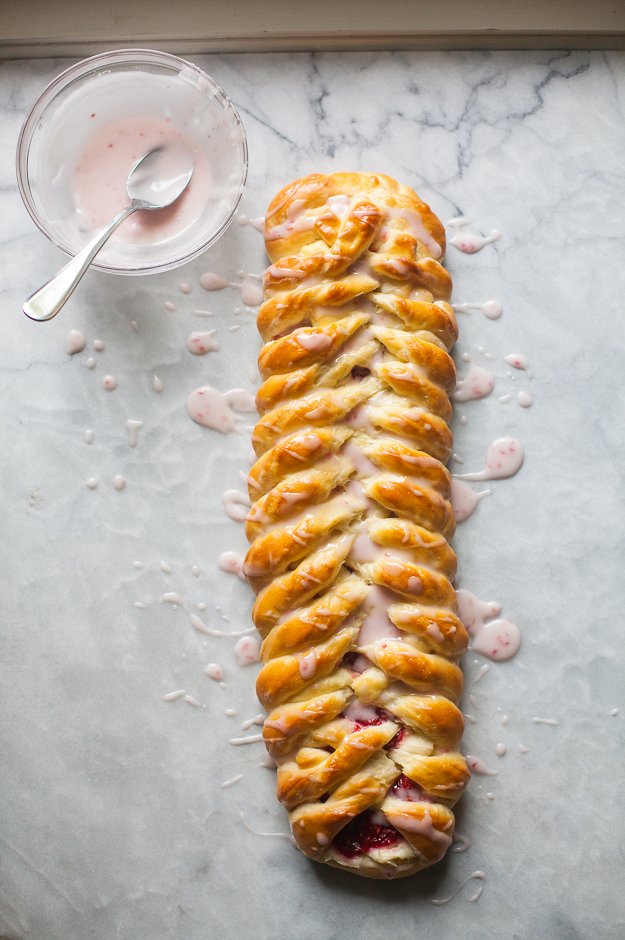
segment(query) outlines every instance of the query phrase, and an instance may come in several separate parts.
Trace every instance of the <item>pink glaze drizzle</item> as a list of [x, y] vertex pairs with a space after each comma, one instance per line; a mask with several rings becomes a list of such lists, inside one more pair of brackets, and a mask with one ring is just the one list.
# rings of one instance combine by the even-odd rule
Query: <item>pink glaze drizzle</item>
[[227, 514], [232, 520], [240, 522], [244, 521], [247, 511], [250, 506], [250, 500], [247, 494], [237, 490], [233, 489], [224, 492], [222, 496], [222, 500]]
[[234, 574], [242, 580], [246, 580], [245, 576], [242, 571], [242, 567], [244, 559], [239, 553], [232, 551], [226, 551], [219, 556], [218, 563], [218, 567], [225, 572]]
[[507, 364], [512, 366], [517, 369], [525, 371], [528, 378], [533, 379], [533, 374], [526, 356], [522, 354], [510, 354], [504, 357], [504, 360]]
[[476, 879], [482, 882], [477, 892], [467, 900], [470, 902], [474, 902], [478, 900], [482, 894], [486, 876], [483, 871], [479, 870], [471, 874], [449, 897], [442, 899], [430, 899], [431, 903], [437, 906], [441, 906], [450, 902], [469, 881]]
[[454, 312], [467, 313], [471, 310], [476, 309], [481, 310], [484, 316], [492, 320], [498, 319], [503, 314], [503, 308], [500, 302], [496, 300], [491, 300], [480, 304], [474, 303], [452, 304]]
[[518, 472], [523, 463], [524, 457], [523, 445], [515, 438], [505, 437], [496, 440], [488, 447], [486, 466], [482, 471], [467, 474], [455, 475], [458, 479], [474, 481], [509, 478]]
[[447, 224], [454, 229], [454, 236], [447, 242], [464, 253], [471, 254], [475, 253], [487, 245], [496, 241], [501, 237], [501, 232], [497, 229], [492, 230], [490, 236], [486, 237], [468, 232], [463, 232], [462, 229], [470, 224], [471, 220], [465, 217], [458, 217], [449, 221]]
[[215, 329], [204, 332], [194, 332], [189, 335], [186, 342], [187, 350], [192, 354], [198, 356], [202, 356], [212, 351], [220, 351], [220, 342], [213, 338], [216, 331]]
[[493, 492], [489, 489], [478, 494], [466, 483], [463, 480], [452, 478], [451, 495], [450, 500], [454, 514], [455, 519], [457, 524], [461, 524], [473, 515], [481, 499]]
[[493, 375], [487, 370], [471, 361], [469, 369], [464, 378], [458, 381], [456, 388], [451, 397], [453, 402], [460, 403], [472, 400], [478, 400], [486, 397], [492, 392], [495, 382]]
[[233, 413], [232, 409], [246, 413], [256, 412], [254, 397], [245, 389], [233, 389], [223, 394], [210, 386], [203, 386], [190, 393], [187, 400], [187, 410], [190, 417], [197, 423], [204, 427], [210, 428], [224, 434], [240, 429], [241, 418]]

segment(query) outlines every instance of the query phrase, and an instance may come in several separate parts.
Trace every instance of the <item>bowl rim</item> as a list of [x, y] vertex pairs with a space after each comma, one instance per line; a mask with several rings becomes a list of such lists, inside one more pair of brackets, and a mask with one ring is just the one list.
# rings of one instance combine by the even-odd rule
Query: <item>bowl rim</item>
[[68, 79], [75, 76], [75, 80], [83, 78], [100, 65], [109, 62], [146, 62], [174, 66], [180, 71], [183, 66], [189, 67], [208, 79], [221, 101], [229, 107], [242, 132], [241, 148], [243, 157], [241, 175], [237, 194], [229, 214], [206, 242], [181, 257], [165, 263], [160, 262], [133, 268], [121, 268], [93, 261], [91, 268], [101, 271], [126, 276], [139, 276], [168, 271], [184, 265], [199, 256], [218, 240], [232, 223], [246, 187], [249, 164], [249, 158], [246, 131], [237, 107], [219, 83], [194, 63], [173, 54], [151, 49], [137, 48], [112, 50], [91, 56], [74, 63], [56, 76], [45, 87], [34, 102], [21, 127], [16, 148], [16, 173], [18, 189], [25, 207], [34, 223], [47, 239], [72, 259], [77, 253], [61, 242], [46, 226], [45, 221], [41, 218], [31, 194], [28, 170], [28, 158], [35, 128], [43, 113], [59, 91], [68, 85]]

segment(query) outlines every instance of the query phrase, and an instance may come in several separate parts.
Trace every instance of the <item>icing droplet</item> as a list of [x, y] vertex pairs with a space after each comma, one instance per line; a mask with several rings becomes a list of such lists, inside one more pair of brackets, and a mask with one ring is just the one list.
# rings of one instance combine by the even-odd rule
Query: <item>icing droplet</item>
[[86, 342], [84, 335], [79, 330], [73, 329], [67, 334], [66, 341], [66, 350], [69, 355], [73, 355], [85, 350]]
[[119, 491], [123, 490], [126, 486], [126, 482], [125, 478], [121, 475], [116, 475], [113, 479], [113, 484], [115, 489]]
[[104, 351], [105, 347], [105, 345], [103, 341], [99, 339], [95, 339], [97, 340], [94, 340], [92, 345], [94, 350], [98, 352], [100, 352]]
[[521, 643], [521, 636], [519, 628], [508, 620], [498, 619], [485, 624], [475, 635], [471, 647], [472, 651], [479, 653], [494, 661], [502, 662], [512, 658], [519, 650]]
[[138, 439], [138, 430], [143, 427], [143, 422], [131, 419], [126, 421], [126, 425], [129, 435], [129, 446], [133, 448], [137, 445]]
[[506, 754], [507, 749], [504, 743], [498, 743], [496, 747], [496, 752], [497, 756], [502, 757]]
[[200, 574], [200, 570], [198, 566], [194, 565], [193, 567], [192, 565], [191, 571], [194, 577], [198, 578]]
[[520, 406], [524, 408], [530, 408], [533, 404], [533, 400], [531, 396], [525, 391], [520, 391], [517, 397], [517, 401]]
[[263, 734], [257, 734], [248, 736], [235, 738], [229, 740], [229, 744], [236, 746], [241, 746], [259, 742], [263, 740]]
[[88, 445], [92, 444], [94, 439], [94, 434], [93, 430], [86, 430], [85, 433], [85, 440]]
[[475, 253], [487, 245], [496, 241], [501, 237], [501, 232], [496, 229], [492, 230], [490, 236], [486, 237], [468, 232], [463, 232], [462, 229], [471, 223], [471, 219], [464, 217], [459, 217], [450, 220], [447, 224], [453, 228], [455, 233], [448, 243], [452, 245], [464, 253], [471, 254]]
[[250, 506], [250, 500], [247, 494], [237, 490], [233, 489], [224, 492], [222, 496], [222, 500], [227, 514], [232, 520], [242, 522], [245, 518], [247, 514], [247, 510]]
[[551, 726], [557, 726], [561, 723], [557, 720], [553, 719], [548, 719], [535, 717], [532, 719], [534, 723], [550, 725]]
[[[454, 312], [467, 313], [471, 310], [476, 309], [481, 310], [484, 316], [492, 320], [498, 319], [503, 314], [503, 308], [500, 302], [496, 300], [492, 300], [481, 304], [474, 303], [452, 304]], [[492, 358], [492, 354], [487, 354], [487, 358]]]
[[203, 289], [207, 291], [212, 291], [221, 290], [229, 286], [229, 282], [220, 275], [213, 272], [205, 272], [200, 277], [200, 284]]
[[514, 438], [506, 437], [495, 440], [488, 449], [485, 469], [480, 472], [458, 475], [457, 479], [476, 481], [480, 480], [501, 479], [509, 478], [518, 472], [523, 463], [524, 457], [524, 452], [522, 444]]
[[132, 320], [131, 322], [131, 326], [133, 330], [137, 333], [140, 331], [139, 325], [138, 325], [137, 321]]
[[453, 844], [450, 851], [459, 854], [465, 852], [470, 846], [470, 840], [466, 836], [462, 835], [456, 830], [454, 830], [453, 837]]
[[87, 481], [87, 485], [90, 489], [94, 489], [98, 487], [98, 482], [96, 478], [90, 477]]
[[84, 364], [86, 368], [91, 369], [95, 368], [96, 364], [96, 362], [95, 358], [91, 357], [89, 357], [85, 362]]
[[532, 379], [533, 375], [526, 356], [522, 354], [509, 354], [504, 357], [504, 361], [515, 368], [521, 370], [525, 370], [528, 378]]
[[244, 636], [239, 639], [235, 645], [234, 651], [238, 664], [243, 667], [255, 663], [260, 662], [260, 643], [256, 637]]
[[255, 282], [262, 279], [256, 276], [240, 272], [239, 276], [243, 278], [242, 283], [233, 283], [229, 286], [239, 289], [241, 293], [241, 299], [244, 305], [251, 307], [260, 305], [264, 299], [262, 287]]
[[237, 783], [244, 777], [244, 773], [242, 773], [230, 779], [221, 784], [221, 788], [227, 788]]
[[135, 561], [133, 564], [135, 568], [139, 569], [143, 569], [144, 568], [144, 564], [143, 563], [139, 561]]
[[226, 434], [236, 429], [241, 420], [231, 409], [250, 414], [256, 410], [254, 399], [250, 393], [243, 389], [234, 389], [223, 394], [209, 386], [203, 386], [190, 393], [187, 400], [187, 410], [190, 417], [200, 425]]
[[161, 561], [159, 566], [161, 570], [162, 571], [167, 574], [171, 574], [172, 570], [169, 564], [164, 561]]
[[306, 679], [312, 678], [315, 674], [317, 667], [316, 655], [313, 649], [310, 653], [299, 657], [299, 671], [301, 678]]
[[478, 900], [482, 893], [486, 877], [484, 871], [476, 871], [465, 880], [449, 897], [442, 899], [430, 899], [431, 903], [437, 906], [441, 906], [451, 901], [462, 888], [470, 881], [474, 879], [479, 880], [482, 882], [476, 894], [469, 898], [469, 902], [474, 902]]
[[284, 839], [290, 842], [294, 845], [296, 845], [296, 841], [292, 835], [284, 833], [270, 832], [263, 832], [253, 829], [248, 823], [244, 813], [240, 811], [239, 816], [244, 827], [250, 832], [259, 836], [274, 837]]
[[218, 565], [221, 570], [229, 573], [236, 574], [241, 580], [246, 581], [245, 576], [242, 572], [243, 558], [239, 553], [232, 551], [226, 551], [219, 556]]
[[452, 479], [451, 494], [451, 503], [455, 519], [457, 524], [461, 524], [473, 515], [481, 499], [486, 496], [491, 494], [491, 489], [477, 493], [466, 483], [462, 480], [458, 479]]
[[501, 606], [495, 602], [483, 602], [467, 589], [459, 589], [456, 593], [458, 603], [459, 615], [473, 641], [471, 647], [473, 651], [499, 662], [512, 658], [519, 650], [521, 643], [521, 636], [519, 628], [509, 621], [501, 619], [493, 620], [501, 611]]
[[183, 282], [179, 284], [179, 288], [182, 293], [187, 295], [191, 293], [191, 287], [186, 283]]
[[467, 755], [466, 760], [468, 766], [473, 773], [481, 775], [497, 775], [498, 771], [489, 769], [486, 765], [483, 760], [478, 757]]
[[112, 390], [116, 389], [117, 385], [117, 380], [115, 376], [111, 375], [104, 376], [102, 381], [103, 387], [107, 390]]
[[472, 684], [475, 685], [486, 675], [490, 668], [489, 664], [484, 664], [479, 671], [476, 676]]
[[487, 620], [498, 615], [501, 611], [501, 605], [496, 602], [486, 602], [482, 601], [473, 593], [465, 589], [459, 589], [456, 593], [458, 605], [459, 616], [470, 635], [474, 635], [478, 630], [482, 628]]
[[186, 690], [182, 689], [183, 690], [178, 690], [167, 694], [163, 696], [163, 700], [167, 702], [172, 702], [182, 697], [186, 694]]
[[475, 363], [471, 363], [470, 367], [464, 378], [458, 382], [456, 388], [451, 397], [454, 402], [458, 403], [473, 400], [478, 400], [488, 396], [492, 392], [495, 382], [493, 375], [487, 370]]
[[155, 375], [153, 379], [153, 387], [156, 392], [162, 392], [164, 387], [162, 380]]
[[209, 663], [204, 670], [205, 674], [210, 678], [216, 681], [222, 681], [224, 677], [224, 672], [221, 666], [217, 664], [213, 663]]
[[198, 356], [204, 355], [211, 351], [219, 351], [220, 345], [218, 341], [212, 338], [217, 330], [212, 330], [205, 332], [194, 332], [189, 335], [186, 342], [187, 350], [192, 354]]
[[164, 307], [167, 311], [171, 312], [175, 312], [177, 308], [176, 307], [172, 302], [168, 301], [164, 302]]

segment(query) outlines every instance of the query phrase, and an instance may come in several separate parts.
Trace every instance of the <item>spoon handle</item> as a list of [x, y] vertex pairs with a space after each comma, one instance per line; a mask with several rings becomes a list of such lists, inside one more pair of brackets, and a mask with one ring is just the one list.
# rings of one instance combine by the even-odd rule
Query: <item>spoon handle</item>
[[75, 289], [95, 257], [112, 234], [125, 219], [142, 206], [141, 200], [132, 200], [130, 204], [115, 217], [105, 229], [101, 232], [47, 283], [32, 295], [23, 305], [23, 312], [30, 318], [37, 321], [45, 321], [51, 319], [60, 311]]

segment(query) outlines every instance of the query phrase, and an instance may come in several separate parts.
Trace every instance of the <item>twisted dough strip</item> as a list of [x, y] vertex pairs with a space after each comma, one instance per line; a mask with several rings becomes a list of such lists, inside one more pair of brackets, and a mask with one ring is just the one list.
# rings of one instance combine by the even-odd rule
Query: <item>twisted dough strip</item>
[[265, 300], [258, 313], [258, 327], [265, 343], [258, 359], [263, 382], [256, 400], [261, 417], [252, 436], [257, 458], [248, 480], [252, 506], [245, 525], [251, 545], [243, 568], [257, 596], [252, 617], [264, 641], [257, 693], [268, 714], [263, 733], [267, 749], [278, 764], [278, 797], [288, 810], [297, 844], [308, 857], [373, 878], [407, 876], [441, 859], [452, 839], [454, 817], [451, 811], [470, 777], [459, 748], [464, 722], [458, 706], [464, 681], [457, 663], [468, 642], [452, 586], [457, 560], [448, 543], [456, 528], [449, 500], [451, 479], [445, 465], [452, 451], [450, 395], [457, 377], [448, 351], [457, 337], [449, 274], [440, 264], [445, 245], [443, 226], [414, 192], [385, 176], [339, 173], [329, 176], [313, 175], [289, 185], [270, 203], [264, 236], [271, 263], [264, 280]]

